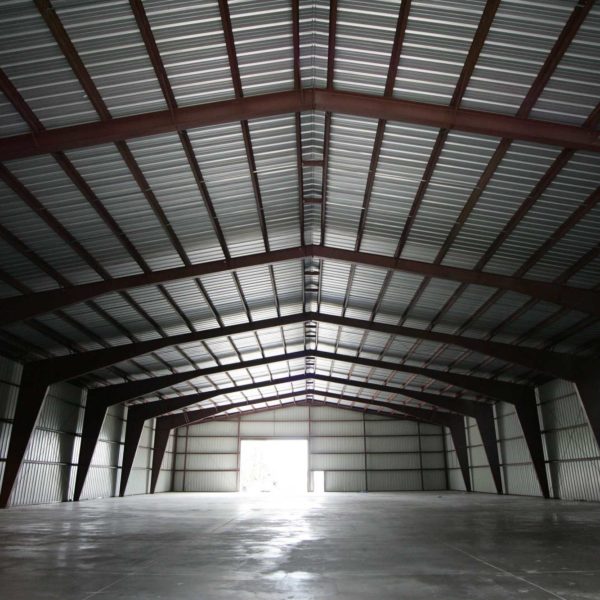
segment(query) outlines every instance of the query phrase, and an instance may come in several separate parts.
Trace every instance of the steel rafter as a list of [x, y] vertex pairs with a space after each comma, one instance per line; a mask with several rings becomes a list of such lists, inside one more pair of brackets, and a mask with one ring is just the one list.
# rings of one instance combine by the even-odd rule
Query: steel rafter
[[[0, 300], [0, 325], [4, 325], [85, 301], [110, 292], [120, 292], [132, 288], [203, 276], [211, 273], [228, 272], [253, 266], [268, 265], [285, 261], [312, 258], [335, 260], [397, 271], [407, 272], [464, 283], [486, 286], [527, 295], [546, 301], [591, 314], [600, 316], [600, 292], [593, 290], [577, 288], [518, 277], [428, 263], [407, 259], [397, 259], [390, 257], [316, 245], [311, 245], [243, 256], [226, 260], [214, 261], [115, 278], [106, 278], [102, 281]], [[597, 200], [598, 194], [593, 194], [593, 202]], [[0, 167], [0, 176], [6, 173]], [[109, 275], [101, 269], [101, 275]]]
[[291, 90], [178, 108], [172, 111], [167, 110], [109, 119], [97, 122], [53, 129], [34, 135], [29, 134], [6, 137], [0, 149], [0, 161], [107, 143], [230, 122], [314, 110], [411, 123], [478, 134], [596, 152], [600, 151], [599, 132], [591, 132], [582, 127], [508, 115], [391, 98], [377, 97], [361, 93], [311, 88], [299, 90]]
[[[586, 17], [595, 0], [586, 0], [575, 7], [556, 42], [551, 50], [516, 114], [517, 117], [526, 118], [537, 101], [543, 90]], [[513, 140], [509, 138], [503, 138], [497, 147], [446, 238], [434, 260], [434, 264], [441, 264], [472, 212], [481, 196], [507, 153]], [[566, 162], [564, 153], [569, 150], [563, 150], [550, 169], [551, 176], [544, 176], [535, 191], [538, 197], [557, 174]], [[528, 198], [497, 238], [504, 240], [517, 225], [529, 206], [536, 202]], [[461, 285], [435, 317], [430, 326], [433, 327], [446, 311], [458, 298], [466, 287]], [[408, 315], [417, 303], [429, 284], [427, 277], [420, 285], [405, 311], [404, 316]], [[474, 269], [480, 271], [499, 246], [496, 241], [490, 246], [491, 254], [485, 253]], [[543, 247], [528, 260], [532, 265], [544, 252]], [[566, 232], [557, 235], [552, 235], [548, 243], [553, 246]], [[499, 293], [487, 301], [486, 305], [490, 306], [499, 298]], [[589, 129], [592, 124], [586, 122], [583, 126]], [[525, 273], [519, 271], [514, 275], [519, 276]], [[412, 350], [408, 353], [407, 358], [411, 355]]]
[[[245, 361], [240, 358], [239, 362], [212, 367], [153, 377], [117, 384], [93, 388], [88, 391], [88, 401], [93, 402], [109, 401], [113, 403], [128, 401], [189, 380], [240, 369], [247, 369], [287, 361], [311, 358], [322, 359], [372, 367], [372, 368], [413, 374], [439, 381], [491, 398], [514, 403], [532, 397], [534, 393], [533, 387], [499, 380], [494, 380], [433, 369], [400, 365], [396, 363], [316, 350], [302, 350]], [[346, 385], [354, 385], [350, 379]]]
[[239, 334], [300, 323], [322, 323], [397, 336], [406, 337], [456, 345], [472, 351], [497, 358], [512, 364], [517, 364], [556, 377], [573, 380], [598, 368], [596, 360], [556, 352], [539, 350], [521, 346], [414, 328], [313, 312], [304, 312], [297, 314], [255, 321], [251, 323], [222, 327], [139, 342], [36, 361], [29, 363], [32, 369], [49, 384], [75, 378], [90, 372], [166, 347], [224, 337], [229, 337]]

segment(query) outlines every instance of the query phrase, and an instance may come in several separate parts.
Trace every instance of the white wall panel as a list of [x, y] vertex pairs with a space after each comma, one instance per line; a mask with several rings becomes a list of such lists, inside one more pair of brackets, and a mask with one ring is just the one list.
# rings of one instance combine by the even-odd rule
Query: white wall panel
[[421, 455], [418, 453], [382, 453], [380, 454], [367, 454], [367, 468], [370, 470], [411, 469], [419, 470], [421, 466]]
[[447, 489], [446, 473], [445, 469], [441, 469], [437, 470], [423, 470], [423, 480], [424, 490], [440, 490]]
[[[600, 451], [575, 385], [571, 381], [555, 380], [537, 388], [541, 409], [548, 463], [553, 495], [560, 498], [577, 500], [600, 501]], [[598, 390], [598, 399], [600, 402], [600, 390]]]
[[365, 491], [366, 487], [365, 482], [365, 477], [364, 472], [354, 471], [356, 472], [348, 471], [327, 471], [325, 474], [325, 492], [356, 492]]
[[333, 470], [364, 470], [364, 454], [311, 454], [310, 459], [310, 468], [313, 470], [320, 470], [324, 471]]
[[369, 491], [413, 491], [422, 490], [421, 471], [368, 471], [368, 487]]
[[418, 425], [416, 422], [395, 420], [365, 420], [365, 429], [367, 435], [418, 435]]
[[361, 437], [312, 437], [310, 440], [310, 451], [313, 453], [327, 453], [350, 452], [356, 452], [360, 453], [364, 451], [364, 439]]
[[367, 438], [367, 452], [419, 452], [419, 437], [410, 435], [412, 436], [400, 436], [396, 437], [380, 436]]
[[186, 473], [184, 485], [182, 491], [191, 492], [234, 492], [237, 488], [237, 473], [226, 471], [217, 472], [195, 471], [191, 471]]
[[[300, 438], [309, 439], [309, 470], [324, 471], [326, 491], [366, 491], [365, 460], [370, 471], [384, 473], [373, 480], [377, 488], [382, 490], [399, 489], [446, 489], [444, 446], [440, 427], [420, 425], [413, 421], [402, 421], [330, 407], [301, 407], [295, 406], [249, 414], [242, 414], [223, 421], [216, 421], [178, 429], [177, 450], [174, 462], [174, 490], [216, 491], [226, 489], [237, 489], [239, 479], [237, 469], [239, 465], [238, 445], [241, 439], [267, 439]], [[421, 475], [422, 466], [430, 476]], [[419, 437], [419, 429], [424, 433]]]

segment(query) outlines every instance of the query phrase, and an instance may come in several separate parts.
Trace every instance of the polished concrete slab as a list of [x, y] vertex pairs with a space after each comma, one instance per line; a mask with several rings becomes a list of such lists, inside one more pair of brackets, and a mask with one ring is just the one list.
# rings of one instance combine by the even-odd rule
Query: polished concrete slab
[[600, 600], [600, 505], [536, 499], [446, 492], [442, 493], [384, 493], [287, 496], [223, 494], [164, 494], [0, 510], [0, 597], [7, 600], [99, 600], [326, 599], [479, 599], [492, 600], [509, 598], [583, 600]]

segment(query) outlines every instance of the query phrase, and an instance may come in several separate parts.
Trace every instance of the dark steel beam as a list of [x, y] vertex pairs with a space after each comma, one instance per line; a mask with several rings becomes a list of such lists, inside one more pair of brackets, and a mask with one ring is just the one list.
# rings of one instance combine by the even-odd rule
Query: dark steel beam
[[91, 401], [88, 393], [84, 415], [80, 447], [74, 492], [74, 501], [78, 501], [82, 494], [85, 482], [90, 466], [107, 410], [111, 403], [107, 401]]
[[458, 346], [557, 377], [574, 381], [587, 367], [587, 372], [598, 368], [597, 361], [583, 359], [576, 356], [466, 337], [376, 322], [309, 312], [269, 319], [238, 325], [218, 328], [127, 344], [111, 348], [96, 350], [42, 360], [30, 363], [35, 372], [42, 373], [49, 383], [53, 383], [74, 378], [107, 366], [166, 347], [228, 336], [271, 328], [306, 322], [317, 322], [389, 334], [390, 335], [421, 339]]
[[159, 426], [158, 421], [156, 424], [153, 448], [152, 466], [151, 477], [150, 493], [155, 494], [156, 487], [162, 464], [169, 438], [171, 430]]
[[585, 374], [578, 378], [575, 382], [580, 400], [584, 408], [591, 428], [600, 450], [600, 371], [596, 369]]
[[538, 143], [596, 152], [600, 151], [599, 132], [590, 132], [581, 127], [482, 111], [449, 107], [394, 98], [385, 98], [359, 93], [307, 88], [308, 89], [277, 92], [168, 110], [108, 119], [102, 121], [48, 130], [37, 134], [26, 134], [4, 138], [0, 151], [0, 161], [83, 147], [211, 125], [291, 113], [316, 110], [419, 124], [451, 130], [455, 129], [485, 135], [532, 141]]
[[[493, 406], [489, 404], [469, 401], [459, 398], [449, 398], [435, 394], [423, 393], [422, 400], [427, 403], [453, 412], [457, 412], [475, 419], [478, 427], [494, 483], [498, 494], [502, 494], [503, 491], [494, 415], [493, 410]], [[412, 398], [419, 399], [418, 395]]]
[[100, 296], [107, 293], [123, 291], [132, 288], [203, 276], [214, 273], [225, 272], [261, 265], [268, 265], [284, 261], [312, 258], [340, 261], [454, 281], [497, 288], [534, 297], [534, 298], [591, 314], [600, 317], [600, 292], [592, 290], [485, 272], [422, 262], [408, 259], [401, 259], [316, 245], [298, 247], [179, 267], [111, 279], [32, 294], [6, 298], [0, 301], [0, 326], [32, 317]]
[[8, 505], [10, 497], [40, 411], [48, 389], [48, 383], [41, 374], [36, 373], [35, 369], [26, 364], [23, 370], [12, 427], [10, 439], [0, 494], [0, 508], [4, 508]]
[[534, 397], [528, 402], [519, 403], [515, 405], [516, 411], [530, 454], [541, 492], [544, 498], [550, 498], [550, 493], [548, 479], [546, 469], [541, 430], [536, 399]]
[[487, 379], [469, 375], [454, 373], [427, 368], [413, 367], [395, 363], [329, 352], [303, 350], [246, 361], [225, 364], [202, 369], [198, 369], [94, 388], [88, 390], [88, 398], [90, 403], [108, 402], [114, 404], [130, 400], [182, 382], [201, 377], [280, 362], [312, 357], [388, 370], [414, 374], [445, 382], [495, 399], [514, 403], [530, 397], [533, 389], [529, 386], [498, 380]]
[[145, 420], [132, 418], [128, 417], [126, 423], [126, 430], [125, 437], [119, 494], [122, 498], [124, 496], [138, 446], [139, 442], [144, 426]]
[[596, 152], [600, 151], [600, 133], [587, 131], [582, 128], [532, 119], [515, 117], [496, 113], [449, 107], [411, 101], [378, 97], [360, 93], [314, 89], [314, 110], [328, 111], [373, 118], [381, 118], [386, 120], [406, 122], [451, 130], [457, 130], [495, 137], [530, 141], [543, 144], [586, 150]]

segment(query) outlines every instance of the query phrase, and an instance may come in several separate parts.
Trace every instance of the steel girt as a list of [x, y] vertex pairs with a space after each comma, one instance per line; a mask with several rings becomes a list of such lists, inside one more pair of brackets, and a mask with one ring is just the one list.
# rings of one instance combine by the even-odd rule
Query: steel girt
[[346, 250], [318, 245], [308, 245], [226, 259], [127, 276], [36, 293], [10, 297], [0, 301], [0, 325], [4, 325], [92, 299], [107, 293], [123, 291], [142, 286], [153, 285], [257, 266], [274, 264], [279, 262], [311, 258], [340, 261], [396, 271], [406, 272], [468, 284], [487, 286], [530, 296], [534, 298], [591, 314], [600, 316], [600, 292], [539, 281], [412, 260]]

